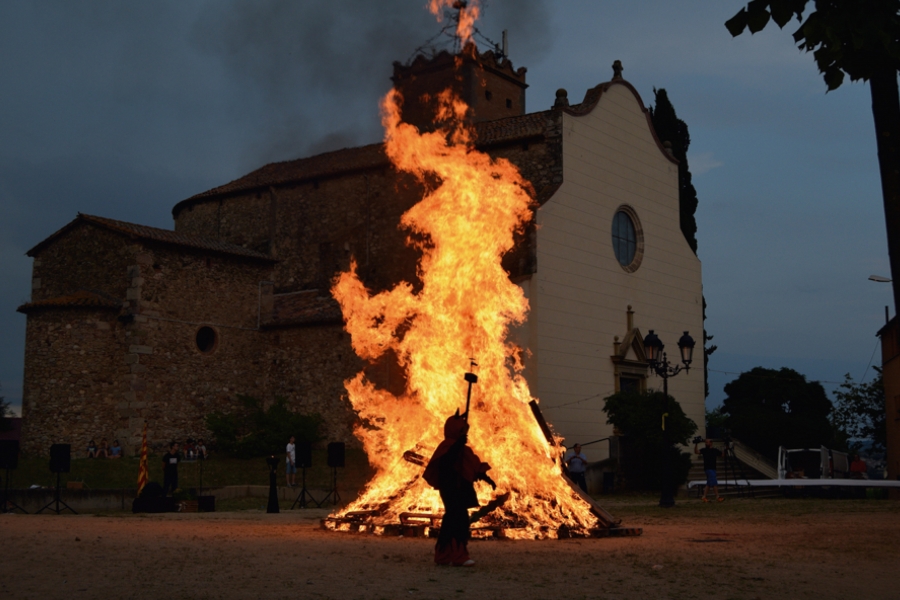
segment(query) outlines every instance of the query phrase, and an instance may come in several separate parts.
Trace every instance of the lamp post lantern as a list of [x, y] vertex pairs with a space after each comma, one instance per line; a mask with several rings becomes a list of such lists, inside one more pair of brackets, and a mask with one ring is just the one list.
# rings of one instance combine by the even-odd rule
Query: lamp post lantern
[[672, 365], [668, 360], [664, 348], [664, 344], [652, 329], [644, 339], [644, 345], [650, 369], [658, 376], [663, 379], [664, 389], [661, 424], [663, 436], [662, 475], [662, 486], [659, 506], [667, 508], [675, 505], [671, 465], [670, 441], [666, 426], [666, 420], [668, 416], [668, 378], [676, 375], [682, 371], [689, 372], [695, 342], [686, 330], [678, 342], [682, 364]]

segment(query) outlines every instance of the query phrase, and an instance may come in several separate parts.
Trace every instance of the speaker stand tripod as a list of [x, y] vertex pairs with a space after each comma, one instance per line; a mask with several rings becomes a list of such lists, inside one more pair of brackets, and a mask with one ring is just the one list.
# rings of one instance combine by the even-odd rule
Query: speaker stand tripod
[[25, 514], [28, 514], [26, 510], [14, 502], [9, 500], [9, 486], [10, 470], [7, 466], [6, 471], [6, 476], [4, 484], [4, 493], [2, 506], [0, 506], [0, 514], [12, 512], [17, 509], [21, 511]]
[[[736, 457], [733, 448], [727, 441], [723, 452], [724, 466], [723, 470], [725, 482], [724, 488], [727, 491], [729, 484], [728, 476], [729, 466], [731, 467], [731, 472], [732, 478], [735, 482], [735, 486], [742, 497], [746, 492], [753, 496], [753, 490], [749, 485], [743, 486], [739, 483], [741, 480], [746, 481], [747, 479], [745, 475], [741, 464]], [[740, 471], [740, 480], [737, 476], [737, 471]]]
[[331, 497], [333, 505], [337, 505], [341, 499], [337, 487], [337, 468], [332, 466], [333, 472], [333, 482], [331, 491], [323, 499], [319, 504], [320, 507], [326, 503]]
[[306, 467], [301, 467], [301, 477], [302, 485], [301, 490], [291, 507], [292, 509], [299, 504], [299, 507], [304, 509], [307, 508], [307, 498], [311, 504], [315, 504], [317, 508], [320, 507], [322, 503], [317, 502], [308, 490], [306, 484]]
[[55, 490], [54, 500], [53, 500], [34, 514], [39, 514], [41, 513], [55, 504], [56, 505], [55, 509], [50, 509], [58, 515], [64, 510], [59, 507], [61, 503], [65, 508], [69, 510], [74, 514], [79, 514], [67, 504], [60, 499], [60, 473], [56, 472], [57, 478]]

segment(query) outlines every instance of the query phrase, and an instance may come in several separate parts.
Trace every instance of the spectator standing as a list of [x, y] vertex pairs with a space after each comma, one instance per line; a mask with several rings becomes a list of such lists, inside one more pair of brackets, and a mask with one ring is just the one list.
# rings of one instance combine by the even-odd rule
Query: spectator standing
[[113, 459], [122, 458], [122, 449], [119, 443], [119, 440], [115, 439], [113, 444], [110, 448], [109, 453], [109, 458]]
[[568, 473], [573, 482], [577, 483], [582, 490], [587, 492], [587, 488], [585, 475], [587, 464], [587, 460], [582, 451], [581, 445], [577, 443], [566, 453], [565, 462]]
[[709, 502], [707, 497], [710, 487], [714, 489], [717, 501], [721, 502], [725, 499], [719, 496], [716, 468], [716, 460], [723, 454], [717, 449], [712, 447], [712, 439], [706, 439], [704, 448], [698, 450], [698, 443], [695, 441], [694, 453], [702, 455], [704, 463], [704, 470], [706, 474], [707, 481], [702, 498], [703, 502]]
[[291, 436], [286, 447], [286, 480], [288, 487], [294, 487], [296, 478], [296, 454], [295, 437]]
[[164, 466], [164, 475], [163, 496], [168, 495], [170, 489], [173, 493], [178, 487], [178, 464], [181, 458], [179, 451], [179, 444], [176, 442], [171, 442], [169, 446], [169, 451], [163, 455], [162, 459]]

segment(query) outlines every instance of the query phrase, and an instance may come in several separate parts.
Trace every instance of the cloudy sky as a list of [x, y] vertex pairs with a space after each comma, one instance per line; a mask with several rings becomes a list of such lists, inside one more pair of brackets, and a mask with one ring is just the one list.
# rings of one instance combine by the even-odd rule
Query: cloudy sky
[[[172, 229], [171, 207], [184, 198], [234, 179], [263, 164], [381, 139], [376, 102], [388, 89], [393, 60], [404, 61], [441, 28], [418, 0], [334, 0], [314, 3], [301, 0], [214, 0], [133, 2], [0, 0], [0, 391], [17, 408], [21, 400], [25, 317], [14, 310], [29, 298], [31, 261], [24, 252], [82, 212]], [[665, 89], [692, 136], [689, 160], [699, 197], [698, 236], [708, 310], [707, 328], [720, 348], [711, 360], [709, 408], [721, 403], [723, 385], [750, 367], [792, 367], [833, 390], [845, 373], [868, 380], [886, 305], [891, 303], [890, 285], [866, 281], [870, 274], [890, 275], [868, 85], [851, 83], [828, 95], [811, 57], [796, 50], [790, 36], [796, 25], [732, 39], [722, 24], [743, 6], [742, 0], [644, 0], [487, 0], [479, 30], [496, 41], [507, 28], [513, 65], [528, 67], [528, 111], [550, 108], [557, 88], [566, 88], [573, 103], [589, 88], [611, 78], [614, 59], [623, 61], [624, 75], [652, 105], [654, 87]]]

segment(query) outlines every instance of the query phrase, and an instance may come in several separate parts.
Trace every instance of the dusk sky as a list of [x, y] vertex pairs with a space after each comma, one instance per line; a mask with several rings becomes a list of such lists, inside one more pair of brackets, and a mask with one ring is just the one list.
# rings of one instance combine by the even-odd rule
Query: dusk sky
[[[263, 164], [380, 140], [378, 100], [389, 88], [393, 60], [405, 61], [442, 27], [424, 8], [425, 0], [362, 1], [217, 0], [133, 2], [0, 0], [0, 309], [0, 391], [17, 411], [21, 402], [25, 317], [14, 309], [30, 298], [31, 260], [24, 253], [82, 212], [169, 229], [173, 227], [171, 209], [178, 201], [241, 176]], [[622, 60], [625, 77], [651, 106], [654, 88], [664, 88], [691, 135], [689, 162], [699, 199], [697, 236], [708, 310], [707, 329], [720, 349], [711, 358], [709, 409], [722, 403], [724, 384], [754, 366], [794, 368], [832, 391], [847, 373], [870, 381], [880, 360], [876, 331], [885, 323], [884, 306], [892, 304], [890, 285], [866, 280], [870, 274], [890, 275], [869, 88], [865, 83], [849, 83], [829, 94], [811, 55], [796, 50], [791, 37], [796, 21], [780, 31], [773, 23], [762, 33], [731, 38], [723, 23], [746, 4], [740, 1], [489, 0], [477, 28], [490, 39], [500, 41], [502, 29], [509, 30], [509, 53], [514, 65], [528, 67], [527, 111], [549, 109], [557, 88], [566, 88], [573, 104], [590, 88], [611, 78], [613, 60]]]

